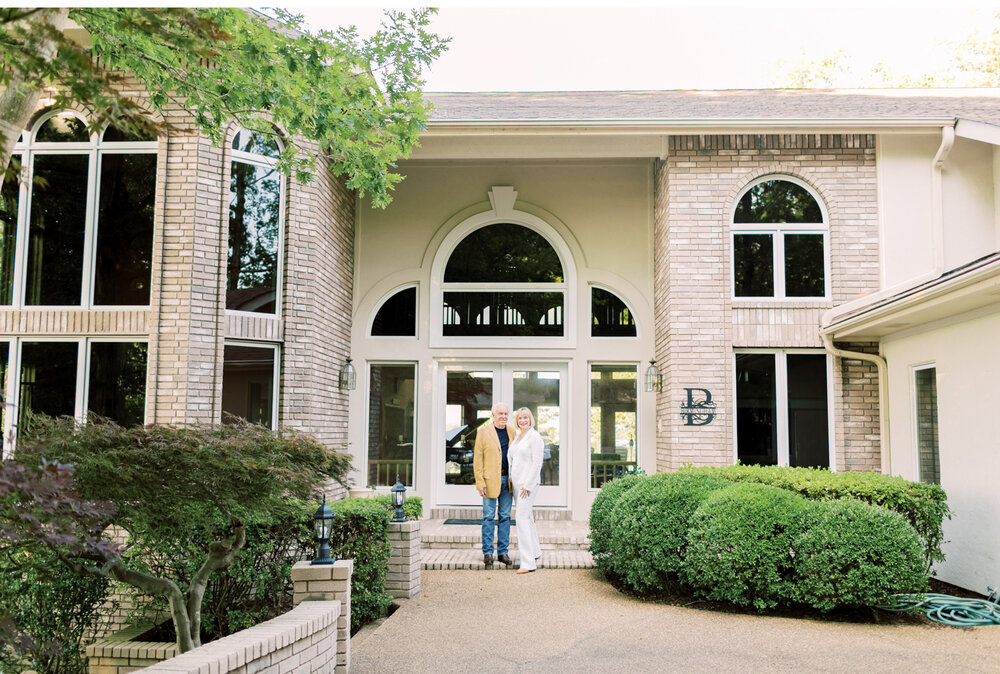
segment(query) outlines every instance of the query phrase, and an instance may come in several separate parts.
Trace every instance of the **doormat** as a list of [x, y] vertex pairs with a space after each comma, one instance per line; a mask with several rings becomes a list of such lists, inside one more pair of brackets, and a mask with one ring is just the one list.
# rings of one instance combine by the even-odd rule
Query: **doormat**
[[[482, 521], [481, 519], [448, 518], [444, 522], [445, 525], [480, 525]], [[511, 526], [516, 526], [516, 521], [512, 518], [510, 521]]]

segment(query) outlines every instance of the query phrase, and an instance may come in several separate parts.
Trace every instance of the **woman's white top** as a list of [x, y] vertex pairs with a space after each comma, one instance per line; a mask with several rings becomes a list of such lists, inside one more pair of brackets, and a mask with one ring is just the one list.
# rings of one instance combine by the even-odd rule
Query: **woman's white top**
[[509, 474], [515, 495], [522, 487], [531, 493], [540, 485], [540, 474], [543, 462], [544, 442], [538, 431], [533, 428], [524, 433], [519, 431], [508, 450]]

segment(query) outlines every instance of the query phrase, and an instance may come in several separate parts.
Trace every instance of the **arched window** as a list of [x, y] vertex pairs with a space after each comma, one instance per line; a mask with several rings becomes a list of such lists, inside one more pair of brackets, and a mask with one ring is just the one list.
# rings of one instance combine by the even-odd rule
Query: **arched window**
[[634, 315], [625, 302], [613, 293], [605, 289], [594, 287], [592, 291], [592, 300], [591, 337], [635, 337], [637, 333]]
[[449, 257], [443, 276], [443, 335], [457, 337], [501, 336], [506, 337], [535, 336], [564, 337], [566, 283], [562, 264], [556, 250], [540, 233], [526, 226], [510, 223], [496, 223], [474, 230], [457, 245]]
[[[34, 306], [144, 306], [150, 303], [151, 268], [157, 156], [156, 139], [131, 136], [110, 127], [100, 136], [90, 136], [85, 121], [78, 114], [63, 111], [45, 114], [15, 148], [11, 166], [0, 193], [0, 304]], [[27, 229], [22, 251], [15, 250], [18, 222]], [[18, 184], [21, 166], [29, 169], [22, 184]]]
[[396, 292], [382, 303], [375, 315], [371, 329], [371, 336], [416, 336], [416, 300], [417, 296], [416, 287], [409, 287]]
[[226, 306], [227, 310], [272, 314], [278, 313], [278, 299], [280, 295], [283, 245], [284, 176], [275, 169], [280, 147], [276, 140], [268, 136], [241, 130], [233, 137], [232, 150]]
[[826, 258], [828, 225], [818, 198], [800, 181], [786, 177], [776, 178], [772, 176], [753, 183], [742, 193], [736, 205], [732, 225], [733, 245], [734, 297], [819, 298], [827, 296]]

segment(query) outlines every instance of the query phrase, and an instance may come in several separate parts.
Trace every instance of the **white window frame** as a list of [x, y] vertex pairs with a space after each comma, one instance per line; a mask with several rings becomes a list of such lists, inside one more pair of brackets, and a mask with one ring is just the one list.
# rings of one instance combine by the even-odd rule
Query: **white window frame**
[[[383, 295], [379, 300], [370, 315], [367, 322], [365, 334], [367, 339], [382, 340], [404, 340], [415, 341], [418, 339], [420, 330], [420, 288], [418, 283], [407, 283], [395, 287]], [[372, 333], [375, 319], [385, 303], [398, 294], [413, 287], [416, 291], [414, 312], [415, 318], [413, 335], [375, 335]]]
[[[226, 314], [236, 316], [250, 316], [266, 318], [281, 318], [283, 305], [285, 242], [286, 235], [285, 222], [285, 213], [287, 206], [287, 177], [276, 169], [278, 160], [263, 155], [232, 149], [230, 144], [228, 175], [230, 176], [229, 189], [225, 190], [226, 236], [224, 243], [226, 254], [222, 269], [223, 277], [227, 277], [228, 263], [229, 223], [228, 214], [233, 194], [231, 188], [232, 164], [237, 162], [275, 170], [279, 178], [278, 236], [277, 263], [275, 282], [275, 310], [273, 314], [253, 311], [226, 309]], [[244, 129], [238, 129], [232, 138], [241, 133], [253, 133]], [[275, 140], [280, 150], [285, 149], [277, 136]], [[224, 286], [223, 290], [224, 296], [226, 291]]]
[[[829, 215], [826, 205], [815, 189], [800, 179], [786, 174], [769, 174], [752, 181], [741, 190], [730, 208], [729, 221], [731, 229], [730, 238], [730, 269], [732, 278], [730, 290], [733, 302], [758, 302], [765, 301], [788, 302], [808, 302], [827, 301], [831, 297]], [[820, 209], [823, 221], [819, 223], [735, 223], [736, 209], [740, 201], [747, 192], [759, 184], [772, 181], [783, 181], [792, 183], [804, 189], [814, 198]], [[786, 296], [785, 279], [784, 238], [786, 234], [799, 234], [822, 235], [823, 239], [824, 273], [824, 296]], [[736, 296], [735, 284], [736, 259], [735, 236], [749, 234], [772, 235], [772, 251], [774, 296]]]
[[[577, 304], [577, 275], [570, 251], [561, 237], [552, 227], [536, 216], [512, 209], [501, 218], [491, 211], [471, 217], [454, 228], [444, 239], [439, 247], [431, 267], [430, 298], [430, 347], [463, 347], [508, 348], [515, 346], [535, 348], [572, 348], [576, 346], [576, 324], [579, 308]], [[563, 283], [446, 283], [443, 279], [446, 266], [456, 247], [473, 232], [486, 226], [506, 223], [519, 225], [537, 232], [553, 247], [563, 268]], [[563, 336], [447, 336], [443, 335], [444, 293], [462, 291], [527, 293], [532, 292], [561, 292], [563, 296]], [[587, 293], [587, 316], [590, 312], [590, 297]]]
[[636, 416], [635, 445], [636, 469], [642, 467], [641, 455], [643, 439], [642, 434], [643, 423], [641, 398], [643, 382], [642, 378], [641, 363], [636, 361], [622, 362], [594, 361], [588, 362], [587, 373], [587, 435], [587, 492], [598, 493], [602, 488], [592, 488], [590, 479], [592, 466], [593, 449], [590, 445], [590, 435], [591, 411], [593, 407], [593, 396], [592, 380], [593, 368], [597, 366], [601, 367], [634, 368], [636, 375]]
[[823, 350], [790, 348], [785, 349], [765, 348], [734, 348], [733, 363], [733, 381], [731, 393], [732, 404], [733, 460], [734, 465], [739, 459], [738, 414], [738, 407], [736, 373], [736, 356], [742, 354], [775, 354], [775, 414], [777, 453], [777, 466], [789, 467], [788, 406], [787, 355], [825, 355], [827, 387], [828, 458], [830, 471], [836, 472], [834, 387], [833, 386], [833, 361], [829, 353]]
[[400, 360], [374, 359], [366, 362], [365, 371], [364, 397], [365, 405], [364, 436], [362, 453], [364, 464], [362, 471], [363, 484], [368, 488], [386, 492], [392, 488], [388, 486], [369, 486], [369, 450], [368, 443], [371, 418], [371, 379], [373, 367], [398, 366], [412, 366], [414, 374], [414, 387], [413, 442], [411, 478], [413, 484], [404, 484], [409, 488], [413, 489], [417, 485], [419, 461], [419, 457], [417, 449], [420, 412], [420, 363], [415, 360]]
[[[916, 480], [923, 482], [920, 452], [920, 419], [919, 400], [917, 386], [917, 373], [929, 369], [935, 370], [935, 397], [937, 401], [938, 392], [937, 361], [932, 361], [910, 366], [910, 398], [912, 443]], [[938, 468], [938, 480], [935, 484], [941, 484], [940, 437], [940, 408], [938, 407], [935, 421], [938, 431], [938, 446], [936, 447]]]
[[3, 430], [4, 455], [13, 450], [12, 442], [16, 435], [17, 413], [20, 408], [20, 403], [22, 348], [25, 343], [77, 343], [76, 381], [73, 416], [81, 423], [85, 423], [88, 411], [90, 381], [89, 376], [91, 357], [91, 346], [96, 343], [147, 343], [147, 376], [145, 384], [145, 407], [144, 422], [149, 420], [149, 338], [145, 335], [123, 335], [91, 337], [47, 335], [31, 335], [0, 340], [9, 344], [8, 365], [8, 380], [4, 397], [9, 402]]
[[[19, 194], [13, 282], [12, 302], [3, 308], [33, 311], [74, 310], [116, 311], [145, 309], [151, 306], [153, 298], [150, 293], [150, 305], [94, 305], [95, 268], [98, 223], [97, 203], [100, 192], [100, 158], [106, 154], [158, 154], [158, 141], [130, 141], [105, 143], [103, 139], [107, 126], [99, 134], [91, 135], [89, 142], [37, 142], [35, 138], [42, 125], [55, 116], [71, 116], [86, 122], [82, 115], [72, 111], [58, 110], [47, 113], [39, 118], [29, 131], [22, 133], [21, 140], [14, 146], [13, 153], [21, 156], [22, 177]], [[84, 155], [88, 157], [88, 173], [80, 303], [73, 305], [30, 305], [25, 303], [31, 201], [33, 197], [34, 162], [37, 155]], [[154, 197], [158, 205], [161, 195], [157, 189]], [[156, 183], [157, 177], [155, 173], [149, 178]], [[154, 275], [151, 270], [150, 284]]]
[[[272, 370], [272, 412], [272, 430], [277, 430], [280, 425], [279, 413], [280, 409], [279, 401], [281, 377], [281, 345], [277, 343], [242, 340], [235, 340], [225, 339], [223, 346], [223, 356], [219, 374], [219, 381], [224, 384], [225, 355], [225, 346], [249, 347], [263, 349], [269, 349], [273, 351]], [[219, 405], [216, 419], [221, 420], [223, 410], [222, 387], [220, 385], [218, 396]]]

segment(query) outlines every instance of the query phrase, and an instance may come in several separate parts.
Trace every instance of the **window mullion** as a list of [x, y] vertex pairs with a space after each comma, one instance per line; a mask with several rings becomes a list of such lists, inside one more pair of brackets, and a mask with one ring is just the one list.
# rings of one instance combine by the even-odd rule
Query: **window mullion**
[[34, 154], [26, 150], [21, 156], [22, 166], [19, 196], [19, 208], [15, 236], [15, 255], [13, 275], [13, 286], [11, 302], [12, 308], [18, 309], [25, 306], [25, 298], [26, 288], [25, 277], [27, 270], [28, 229], [30, 220], [30, 212], [33, 195]]
[[76, 376], [76, 387], [74, 409], [74, 415], [80, 422], [84, 422], [86, 418], [86, 387], [87, 369], [89, 358], [89, 340], [84, 338], [73, 340], [65, 340], [77, 343]]
[[777, 460], [779, 466], [787, 466], [789, 462], [789, 444], [788, 425], [789, 419], [788, 406], [789, 402], [788, 397], [787, 364], [785, 351], [775, 352], [775, 362], [776, 374], [775, 378], [776, 390], [776, 404]]
[[84, 258], [82, 268], [81, 297], [81, 305], [85, 308], [92, 308], [94, 303], [94, 291], [96, 270], [97, 214], [98, 195], [100, 194], [100, 167], [101, 159], [99, 154], [91, 153], [88, 165], [88, 181], [87, 204], [85, 213]]
[[785, 280], [785, 253], [784, 240], [785, 232], [781, 229], [775, 229], [772, 236], [773, 242], [773, 247], [772, 251], [773, 257], [774, 281], [774, 298], [782, 298], [786, 297]]

